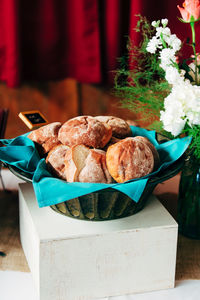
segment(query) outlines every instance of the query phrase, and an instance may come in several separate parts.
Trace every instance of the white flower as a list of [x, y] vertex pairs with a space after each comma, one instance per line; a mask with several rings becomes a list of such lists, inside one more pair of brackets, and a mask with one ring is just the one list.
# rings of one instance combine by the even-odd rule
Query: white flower
[[160, 23], [160, 20], [156, 21], [154, 21], [150, 24], [154, 27], [158, 27]]
[[184, 118], [185, 116], [182, 104], [181, 102], [177, 102], [173, 100], [172, 93], [166, 98], [164, 103], [165, 111], [161, 111], [160, 119], [163, 123], [163, 126], [165, 130], [169, 132], [174, 136], [176, 136], [180, 134], [183, 129], [185, 125], [186, 121]]
[[157, 23], [158, 22], [154, 21], [150, 24], [154, 27], [156, 27]]
[[151, 53], [155, 53], [157, 49], [161, 42], [161, 41], [154, 36], [148, 43], [147, 46], [146, 50]]
[[193, 111], [190, 112], [189, 111], [187, 115], [188, 119], [188, 123], [192, 128], [192, 125], [200, 125], [200, 112], [198, 111], [195, 112]]
[[187, 97], [188, 95], [187, 101], [185, 106], [185, 110], [188, 122], [188, 123], [190, 126], [195, 125], [200, 125], [200, 86], [194, 86], [189, 83], [187, 85]]
[[162, 33], [164, 37], [166, 36], [167, 37], [171, 35], [171, 31], [169, 27], [165, 27], [164, 29], [163, 27]]
[[169, 27], [164, 27], [166, 28], [161, 27], [157, 27], [156, 30], [156, 36], [158, 37], [162, 36], [160, 35], [162, 34], [164, 40], [171, 35], [171, 32]]
[[185, 120], [181, 118], [177, 118], [177, 116], [173, 116], [163, 111], [161, 111], [161, 116], [160, 118], [163, 123], [163, 127], [166, 131], [171, 133], [174, 136], [176, 136], [180, 134], [184, 128], [186, 122]]
[[161, 50], [160, 55], [161, 64], [160, 65], [165, 71], [167, 67], [171, 66], [176, 62], [175, 51], [172, 49], [169, 48], [165, 48]]
[[168, 23], [168, 19], [166, 18], [164, 19], [162, 19], [161, 22], [164, 28], [165, 27], [166, 27]]
[[165, 73], [165, 77], [169, 84], [176, 85], [174, 84], [179, 84], [184, 81], [184, 75], [179, 73], [179, 72], [175, 67], [169, 66], [167, 68], [166, 66]]
[[169, 35], [168, 37], [166, 37], [165, 41], [167, 42], [168, 46], [172, 48], [175, 52], [180, 50], [181, 46], [181, 40], [177, 38], [178, 37], [174, 34]]
[[153, 43], [150, 41], [147, 46], [146, 50], [149, 52], [153, 54], [156, 52], [157, 48], [155, 43]]
[[184, 128], [186, 122], [190, 126], [196, 125], [200, 125], [200, 86], [195, 86], [191, 85], [189, 81], [183, 81], [174, 85], [170, 94], [165, 98], [164, 103], [164, 111], [161, 111], [161, 115], [160, 118], [163, 123], [163, 127], [166, 131], [171, 132], [172, 135], [176, 136], [180, 134]]
[[159, 41], [156, 45], [152, 42], [153, 43], [148, 44], [147, 49], [148, 52], [155, 53], [157, 49], [169, 48], [173, 49], [175, 52], [181, 49], [181, 40], [177, 38], [178, 37], [174, 34], [171, 34], [171, 31], [169, 27], [167, 27], [168, 21], [167, 19], [162, 19], [161, 22], [162, 26], [159, 26], [160, 22], [160, 20], [152, 22], [152, 26], [156, 28], [156, 35], [151, 40], [155, 39], [158, 41]]

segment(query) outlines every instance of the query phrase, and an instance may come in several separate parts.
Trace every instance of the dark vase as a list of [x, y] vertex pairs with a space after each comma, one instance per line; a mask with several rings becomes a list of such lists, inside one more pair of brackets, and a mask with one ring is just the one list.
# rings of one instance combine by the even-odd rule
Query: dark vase
[[183, 235], [190, 238], [196, 239], [200, 239], [200, 163], [191, 153], [186, 159], [185, 164], [182, 170], [179, 189], [178, 210], [178, 216], [179, 232]]

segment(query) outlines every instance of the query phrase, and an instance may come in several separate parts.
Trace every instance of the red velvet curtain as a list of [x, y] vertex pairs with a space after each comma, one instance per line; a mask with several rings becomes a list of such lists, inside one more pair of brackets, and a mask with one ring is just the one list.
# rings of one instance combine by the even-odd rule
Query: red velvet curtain
[[[146, 16], [149, 20], [155, 20], [161, 18], [168, 18], [170, 22], [170, 29], [182, 39], [186, 39], [190, 34], [190, 29], [187, 24], [183, 24], [176, 18], [179, 14], [177, 8], [177, 4], [182, 4], [183, 0], [176, 0], [172, 1], [166, 0], [59, 0], [36, 0], [32, 1], [22, 0], [0, 0], [0, 80], [5, 81], [7, 85], [13, 87], [18, 86], [23, 80], [35, 80], [40, 81], [61, 79], [67, 77], [71, 77], [76, 79], [80, 82], [89, 83], [105, 83], [112, 82], [113, 76], [112, 71], [117, 68], [118, 58], [126, 52], [127, 35], [130, 35], [133, 40], [137, 43], [139, 36], [132, 30], [136, 23], [136, 19], [135, 15], [139, 13]], [[200, 27], [198, 23], [197, 34], [199, 44]], [[184, 51], [188, 52], [192, 50], [188, 46]]]

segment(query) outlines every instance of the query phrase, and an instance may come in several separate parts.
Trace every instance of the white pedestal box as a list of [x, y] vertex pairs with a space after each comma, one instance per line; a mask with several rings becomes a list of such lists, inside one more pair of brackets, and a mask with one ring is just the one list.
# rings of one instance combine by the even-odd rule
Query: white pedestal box
[[132, 216], [117, 220], [95, 222], [78, 220], [64, 216], [53, 211], [50, 207], [38, 208], [32, 185], [27, 182], [19, 185], [20, 217], [20, 227], [21, 241], [38, 293], [40, 300], [77, 300], [101, 298], [111, 296], [137, 293], [174, 287], [177, 239], [177, 223], [155, 197], [151, 196], [145, 208], [140, 212]]

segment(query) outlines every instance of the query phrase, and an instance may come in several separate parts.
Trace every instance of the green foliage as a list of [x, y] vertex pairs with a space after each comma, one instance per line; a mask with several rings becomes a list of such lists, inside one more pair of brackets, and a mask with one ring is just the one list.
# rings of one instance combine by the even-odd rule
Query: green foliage
[[159, 65], [160, 62], [158, 54], [150, 54], [146, 49], [147, 43], [155, 33], [155, 28], [153, 28], [146, 18], [139, 15], [139, 19], [135, 30], [141, 33], [142, 39], [140, 45], [138, 46], [133, 45], [129, 39], [128, 45], [128, 55], [120, 59], [120, 67], [116, 72], [114, 90], [114, 94], [120, 98], [121, 106], [130, 110], [142, 116], [142, 121], [152, 120], [155, 124], [156, 128], [160, 133], [162, 125], [160, 121], [159, 123], [160, 112], [163, 108], [163, 101], [170, 91], [170, 87], [168, 83], [165, 79], [165, 72]]
[[192, 141], [190, 145], [190, 149], [193, 153], [193, 154], [198, 161], [200, 162], [200, 125], [196, 125], [192, 127], [190, 127], [187, 125], [184, 131], [185, 131], [185, 134], [192, 137]]
[[192, 70], [191, 69], [187, 63], [187, 62], [191, 62], [194, 60], [191, 58], [187, 59], [184, 59], [182, 63], [180, 65], [180, 69], [184, 70], [185, 72], [184, 78], [185, 77], [187, 80], [188, 78], [190, 82], [194, 82], [194, 81], [191, 75], [188, 73], [192, 72], [190, 71], [195, 72]]

